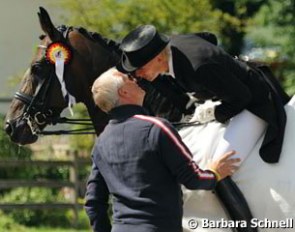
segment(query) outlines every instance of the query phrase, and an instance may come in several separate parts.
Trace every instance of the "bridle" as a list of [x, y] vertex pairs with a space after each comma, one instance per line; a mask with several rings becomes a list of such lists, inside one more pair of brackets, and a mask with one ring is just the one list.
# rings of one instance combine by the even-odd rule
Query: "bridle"
[[[50, 109], [46, 110], [46, 99], [48, 95], [49, 88], [51, 84], [53, 79], [57, 77], [55, 73], [54, 66], [47, 61], [45, 61], [47, 66], [51, 66], [50, 69], [49, 77], [42, 79], [42, 81], [37, 87], [36, 93], [32, 96], [27, 94], [20, 91], [16, 92], [14, 96], [15, 99], [19, 100], [25, 104], [25, 108], [22, 117], [23, 120], [25, 120], [31, 131], [33, 135], [45, 135], [86, 134], [95, 134], [93, 126], [90, 119], [71, 119], [64, 117], [60, 117], [60, 112], [56, 115], [54, 115], [54, 109]], [[41, 131], [40, 127], [46, 124], [51, 125], [62, 124], [69, 124], [86, 125], [92, 127], [70, 130], [43, 131]], [[61, 26], [56, 28], [63, 36], [61, 43], [66, 44], [66, 46], [71, 48], [70, 44], [67, 42], [69, 33], [74, 29], [71, 27]], [[50, 46], [40, 45], [38, 47], [45, 50], [45, 53]], [[70, 100], [66, 97], [64, 100], [66, 102]], [[38, 65], [37, 61], [34, 65]]]

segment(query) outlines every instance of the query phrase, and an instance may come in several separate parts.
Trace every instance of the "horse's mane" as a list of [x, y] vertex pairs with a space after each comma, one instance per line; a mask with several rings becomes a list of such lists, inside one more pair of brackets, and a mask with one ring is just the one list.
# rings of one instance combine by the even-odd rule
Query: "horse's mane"
[[98, 43], [102, 46], [108, 50], [113, 53], [114, 52], [118, 55], [120, 56], [121, 54], [120, 44], [117, 42], [111, 39], [105, 37], [100, 34], [100, 33], [88, 31], [88, 30], [82, 27], [75, 27], [63, 25], [59, 25], [61, 26], [57, 26], [56, 29], [65, 36], [65, 33], [69, 30], [76, 30], [80, 33], [85, 37], [90, 40]]
[[[172, 122], [179, 121], [182, 116], [182, 112], [178, 108], [171, 100], [164, 96], [156, 89], [150, 86], [146, 91], [146, 96], [144, 102], [144, 107], [148, 109], [152, 115], [162, 117], [167, 119]], [[96, 32], [91, 32], [86, 29], [82, 27], [70, 27], [63, 25], [56, 27], [58, 31], [62, 33], [64, 37], [68, 30], [76, 30], [88, 39], [98, 43], [112, 53], [120, 57], [122, 52], [120, 48], [120, 43], [113, 40], [107, 38]]]
[[91, 32], [82, 27], [78, 27], [80, 28], [76, 28], [79, 32], [87, 38], [95, 42], [97, 42], [101, 44], [101, 45], [107, 49], [112, 52], [114, 52], [118, 55], [122, 55], [121, 54], [120, 44], [117, 42], [111, 39], [104, 37], [99, 33], [95, 32]]

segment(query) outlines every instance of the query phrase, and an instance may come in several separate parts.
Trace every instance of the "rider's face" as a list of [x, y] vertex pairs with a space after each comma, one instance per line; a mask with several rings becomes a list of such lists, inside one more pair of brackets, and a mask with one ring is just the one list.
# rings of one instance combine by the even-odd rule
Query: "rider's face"
[[160, 74], [168, 71], [168, 63], [163, 55], [163, 54], [160, 53], [159, 55], [154, 58], [146, 64], [140, 68], [135, 71], [135, 75], [138, 77], [145, 79], [149, 81], [152, 81]]

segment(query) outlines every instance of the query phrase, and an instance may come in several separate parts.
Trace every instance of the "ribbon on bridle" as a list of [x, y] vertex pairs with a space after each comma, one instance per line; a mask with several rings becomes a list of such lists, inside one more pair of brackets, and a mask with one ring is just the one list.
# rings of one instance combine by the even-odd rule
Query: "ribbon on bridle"
[[70, 47], [65, 44], [66, 43], [59, 42], [55, 42], [51, 44], [46, 48], [46, 55], [45, 53], [46, 58], [51, 64], [55, 65], [55, 73], [60, 83], [61, 87], [62, 94], [64, 98], [67, 102], [68, 103], [68, 107], [72, 116], [73, 116], [73, 112], [72, 107], [76, 104], [76, 100], [68, 91], [66, 87], [66, 84], [64, 80], [64, 69], [65, 65], [69, 63], [71, 61], [72, 55]]
[[76, 104], [76, 100], [75, 97], [70, 94], [66, 88], [66, 85], [63, 77], [64, 72], [65, 58], [62, 56], [60, 51], [55, 54], [55, 72], [58, 79], [60, 83], [61, 87], [62, 94], [64, 98], [64, 99], [68, 101], [68, 107], [70, 112], [72, 116], [74, 115], [72, 107]]

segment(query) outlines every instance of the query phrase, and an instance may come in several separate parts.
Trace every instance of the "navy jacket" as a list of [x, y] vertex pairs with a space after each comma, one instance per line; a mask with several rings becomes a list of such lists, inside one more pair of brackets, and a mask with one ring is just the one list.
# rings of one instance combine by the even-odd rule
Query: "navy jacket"
[[[92, 171], [87, 185], [86, 202], [85, 207], [88, 214], [94, 231], [99, 232], [178, 232], [182, 231], [182, 195], [180, 183], [191, 189], [202, 189], [209, 190], [214, 189], [216, 182], [215, 175], [210, 171], [202, 171], [193, 160], [189, 149], [185, 146], [176, 130], [164, 119], [146, 116], [143, 107], [132, 105], [126, 105], [115, 108], [111, 113], [112, 119], [97, 140], [92, 154], [93, 164]], [[113, 198], [113, 223], [112, 230], [107, 216], [105, 212], [108, 205], [108, 198], [109, 192]]]

